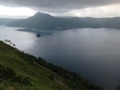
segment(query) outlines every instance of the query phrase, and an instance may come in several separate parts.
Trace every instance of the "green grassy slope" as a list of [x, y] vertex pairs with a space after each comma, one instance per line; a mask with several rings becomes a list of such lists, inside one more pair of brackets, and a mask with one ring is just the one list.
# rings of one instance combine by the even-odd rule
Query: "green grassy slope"
[[[0, 90], [102, 90], [101, 88], [92, 84], [91, 84], [86, 80], [74, 73], [72, 73], [66, 70], [48, 63], [46, 63], [43, 59], [34, 57], [34, 56], [27, 54], [24, 53], [14, 48], [7, 45], [1, 41], [0, 42]], [[72, 78], [69, 78], [70, 77]]]

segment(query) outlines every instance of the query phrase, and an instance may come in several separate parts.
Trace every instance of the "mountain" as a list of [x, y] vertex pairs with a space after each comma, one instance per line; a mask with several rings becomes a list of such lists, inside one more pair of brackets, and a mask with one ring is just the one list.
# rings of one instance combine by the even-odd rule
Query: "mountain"
[[[90, 22], [94, 24], [94, 26], [97, 26], [100, 28], [120, 28], [120, 17], [108, 18], [92, 18], [88, 17], [86, 18], [82, 18], [82, 20], [87, 22], [90, 23]], [[95, 24], [96, 24], [97, 25], [95, 25]]]
[[19, 20], [9, 23], [8, 26], [17, 27], [25, 27], [34, 28], [43, 29], [52, 30], [50, 29], [54, 30], [61, 29], [65, 29], [78, 28], [89, 27], [91, 26], [92, 28], [92, 24], [90, 23], [85, 22], [81, 19], [76, 17], [66, 18], [54, 17], [48, 14], [40, 13], [39, 12], [37, 13], [33, 16], [26, 19]]
[[19, 49], [14, 48], [7, 44], [6, 44], [2, 41], [0, 41], [0, 90], [101, 90], [103, 89], [90, 83], [85, 79], [75, 73], [62, 68], [51, 64], [46, 62], [46, 61], [39, 57], [37, 58], [33, 56], [18, 50]]
[[83, 17], [85, 18], [80, 18], [85, 22], [93, 24], [94, 27], [99, 28], [103, 27], [103, 24], [110, 18], [97, 18], [87, 17]]
[[7, 25], [7, 24], [16, 20], [18, 19], [5, 18], [0, 18], [0, 25]]
[[115, 18], [110, 18], [106, 20], [103, 24], [103, 27], [110, 28], [120, 28], [120, 17], [113, 17]]
[[120, 17], [110, 18], [95, 18], [87, 17], [83, 18], [73, 17], [66, 18], [54, 17], [48, 14], [37, 12], [39, 13], [37, 13], [33, 16], [26, 19], [17, 20], [9, 23], [6, 25], [13, 27], [20, 27], [35, 28], [45, 30], [43, 29], [50, 30], [59, 30], [57, 29], [61, 30], [66, 29], [81, 28], [120, 28]]

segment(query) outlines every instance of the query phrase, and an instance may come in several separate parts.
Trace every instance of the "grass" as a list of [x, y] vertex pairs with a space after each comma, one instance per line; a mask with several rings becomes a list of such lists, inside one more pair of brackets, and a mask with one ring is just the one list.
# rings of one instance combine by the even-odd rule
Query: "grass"
[[18, 83], [13, 83], [11, 87], [10, 83], [12, 82], [6, 81], [5, 81], [1, 83], [0, 84], [1, 89], [5, 90], [9, 90], [10, 86], [12, 90], [12, 86], [15, 90], [27, 90], [24, 88], [29, 88], [29, 90], [70, 90], [70, 88], [64, 85], [62, 85], [58, 83], [53, 80], [49, 79], [50, 75], [54, 72], [51, 72], [51, 71], [36, 63], [29, 63], [29, 62], [24, 60], [19, 56], [19, 52], [15, 49], [7, 45], [2, 42], [0, 42], [0, 64], [6, 67], [9, 67], [13, 69], [17, 75], [24, 77], [29, 77], [31, 81], [32, 86], [25, 86]]
[[[88, 81], [75, 73], [62, 68], [51, 64], [46, 62], [46, 61], [39, 57], [40, 58], [37, 58], [33, 56], [20, 51], [15, 48], [12, 47], [6, 44], [1, 41], [0, 42], [0, 66], [1, 64], [4, 68], [5, 69], [8, 67], [13, 70], [14, 70], [15, 74], [14, 77], [8, 78], [10, 79], [5, 79], [1, 78], [1, 71], [0, 74], [0, 90], [102, 90], [102, 88], [92, 84]], [[24, 84], [25, 81], [26, 83], [29, 79], [30, 84]], [[15, 77], [18, 80], [13, 81]], [[9, 75], [9, 72], [8, 73]], [[16, 81], [18, 82], [15, 82]]]

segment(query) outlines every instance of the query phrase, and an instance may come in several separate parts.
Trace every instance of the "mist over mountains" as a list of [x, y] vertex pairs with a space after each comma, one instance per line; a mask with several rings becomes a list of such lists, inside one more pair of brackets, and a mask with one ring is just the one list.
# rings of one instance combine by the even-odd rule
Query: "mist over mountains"
[[11, 22], [7, 24], [7, 26], [16, 27], [34, 28], [38, 29], [47, 30], [62, 30], [67, 29], [82, 28], [120, 28], [120, 17], [110, 18], [98, 18], [84, 17], [86, 18], [72, 17], [65, 18], [59, 17], [54, 17], [48, 14], [38, 12], [38, 13], [35, 14], [35, 15], [25, 19], [22, 19]]
[[0, 25], [6, 25], [11, 22], [18, 20], [17, 19], [5, 18], [0, 18]]

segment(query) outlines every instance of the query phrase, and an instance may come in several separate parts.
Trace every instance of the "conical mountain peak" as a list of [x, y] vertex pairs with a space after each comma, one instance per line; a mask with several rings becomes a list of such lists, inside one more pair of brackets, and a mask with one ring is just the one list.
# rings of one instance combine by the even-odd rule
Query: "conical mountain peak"
[[45, 17], [52, 17], [50, 14], [38, 12], [33, 16], [42, 17], [40, 16]]

